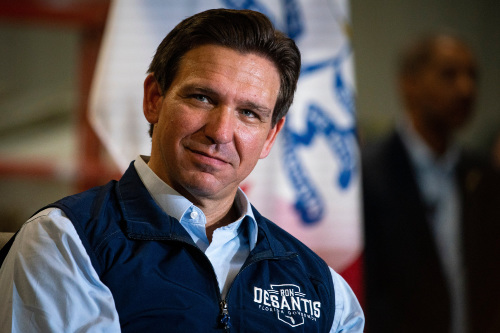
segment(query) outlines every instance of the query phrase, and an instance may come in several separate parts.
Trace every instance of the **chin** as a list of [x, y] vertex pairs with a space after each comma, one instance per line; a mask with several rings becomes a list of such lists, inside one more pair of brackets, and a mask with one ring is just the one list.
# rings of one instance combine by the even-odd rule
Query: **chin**
[[184, 186], [187, 191], [194, 197], [205, 197], [203, 198], [213, 197], [220, 193], [224, 189], [220, 185], [214, 184], [210, 181], [196, 180], [198, 181], [194, 181], [186, 182]]

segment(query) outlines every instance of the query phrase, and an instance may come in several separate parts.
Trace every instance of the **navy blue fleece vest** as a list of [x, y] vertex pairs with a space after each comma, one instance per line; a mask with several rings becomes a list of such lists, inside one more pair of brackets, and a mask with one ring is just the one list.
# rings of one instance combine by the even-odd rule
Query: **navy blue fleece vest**
[[202, 332], [217, 331], [229, 326], [220, 322], [228, 318], [233, 332], [328, 332], [332, 325], [334, 314], [334, 293], [331, 273], [324, 261], [293, 237], [254, 211], [258, 226], [258, 239], [257, 244], [234, 281], [225, 300], [221, 299], [216, 277], [210, 262], [203, 252], [198, 248], [178, 221], [164, 213], [148, 193], [132, 164], [120, 180], [61, 200], [52, 205], [63, 210], [72, 221], [102, 282], [108, 286], [113, 295], [123, 332]]

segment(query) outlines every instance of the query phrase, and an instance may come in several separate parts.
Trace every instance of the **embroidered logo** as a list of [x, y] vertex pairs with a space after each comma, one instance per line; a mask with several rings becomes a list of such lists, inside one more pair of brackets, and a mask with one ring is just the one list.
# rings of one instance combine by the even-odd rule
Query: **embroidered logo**
[[271, 284], [269, 289], [264, 289], [254, 286], [254, 303], [258, 304], [258, 308], [263, 311], [275, 312], [279, 320], [293, 327], [296, 327], [304, 324], [306, 320], [317, 321], [321, 315], [321, 302], [308, 299], [306, 294], [302, 293], [299, 286], [292, 284], [285, 284], [275, 285]]

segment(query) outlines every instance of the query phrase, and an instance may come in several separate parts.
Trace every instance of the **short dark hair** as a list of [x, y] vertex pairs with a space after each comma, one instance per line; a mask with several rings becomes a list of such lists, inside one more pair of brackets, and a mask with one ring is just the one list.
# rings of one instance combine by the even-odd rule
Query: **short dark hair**
[[444, 38], [454, 40], [460, 43], [469, 49], [470, 49], [464, 38], [463, 38], [453, 31], [444, 30], [442, 31], [424, 33], [401, 50], [398, 61], [398, 73], [400, 77], [409, 77], [417, 75], [424, 67], [428, 65], [435, 53], [435, 50], [440, 40]]
[[[264, 57], [274, 63], [280, 75], [280, 88], [272, 118], [272, 127], [285, 116], [292, 103], [300, 72], [301, 60], [300, 53], [294, 41], [283, 33], [275, 29], [272, 23], [264, 14], [249, 10], [212, 9], [194, 15], [183, 20], [165, 37], [158, 47], [147, 72], [153, 73], [163, 93], [168, 90], [178, 71], [180, 61], [187, 52], [197, 47], [210, 44], [231, 48], [242, 53], [255, 53]], [[149, 131], [152, 136], [153, 128], [152, 124]]]

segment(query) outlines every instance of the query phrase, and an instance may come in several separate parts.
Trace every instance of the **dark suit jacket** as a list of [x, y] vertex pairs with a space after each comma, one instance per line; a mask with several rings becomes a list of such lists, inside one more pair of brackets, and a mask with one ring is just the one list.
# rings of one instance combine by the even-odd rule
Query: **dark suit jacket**
[[[450, 295], [426, 214], [424, 204], [416, 182], [407, 151], [397, 133], [393, 133], [384, 140], [364, 148], [362, 152], [364, 221], [365, 225], [365, 268], [367, 333], [386, 332], [450, 332]], [[466, 293], [468, 309], [469, 332], [500, 332], [500, 252], [500, 178], [498, 174], [473, 160], [465, 157], [460, 160], [458, 168], [458, 180], [461, 193], [463, 226], [464, 262], [466, 269]]]

